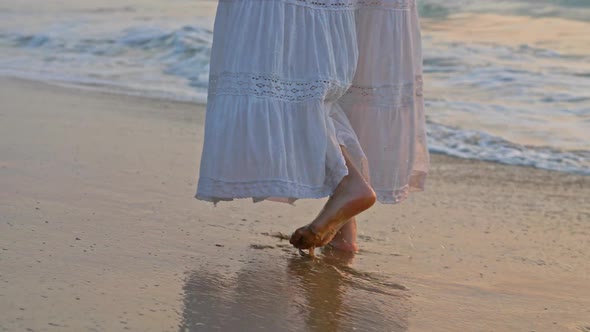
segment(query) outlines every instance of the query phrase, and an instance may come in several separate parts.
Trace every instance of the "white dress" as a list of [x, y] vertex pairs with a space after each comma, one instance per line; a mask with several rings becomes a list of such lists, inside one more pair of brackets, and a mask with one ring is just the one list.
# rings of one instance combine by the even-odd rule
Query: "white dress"
[[212, 202], [244, 198], [279, 200], [289, 202], [302, 198], [317, 198], [329, 196], [348, 171], [340, 146], [347, 148], [355, 164], [370, 183], [381, 203], [399, 203], [413, 190], [423, 190], [429, 164], [422, 93], [422, 62], [420, 29], [415, 0], [219, 0], [214, 28], [204, 143], [196, 198]]

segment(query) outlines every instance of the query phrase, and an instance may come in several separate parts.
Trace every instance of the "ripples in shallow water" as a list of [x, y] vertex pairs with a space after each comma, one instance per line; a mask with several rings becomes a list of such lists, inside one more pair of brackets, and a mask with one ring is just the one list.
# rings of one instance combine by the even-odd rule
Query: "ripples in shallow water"
[[187, 273], [184, 289], [181, 331], [239, 330], [244, 331], [373, 331], [406, 331], [411, 307], [408, 288], [382, 276], [356, 270], [350, 266], [352, 256], [340, 255], [331, 251], [324, 252], [317, 261], [297, 255], [291, 251], [281, 255], [281, 259], [263, 253], [249, 259], [249, 263], [237, 272], [222, 273], [219, 266], [205, 267]]

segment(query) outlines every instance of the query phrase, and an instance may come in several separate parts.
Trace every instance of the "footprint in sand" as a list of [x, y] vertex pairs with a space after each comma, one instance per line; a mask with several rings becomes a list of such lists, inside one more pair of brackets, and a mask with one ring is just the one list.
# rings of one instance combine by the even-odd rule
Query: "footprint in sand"
[[251, 244], [250, 247], [250, 248], [258, 250], [273, 249], [276, 247], [271, 245], [252, 244]]

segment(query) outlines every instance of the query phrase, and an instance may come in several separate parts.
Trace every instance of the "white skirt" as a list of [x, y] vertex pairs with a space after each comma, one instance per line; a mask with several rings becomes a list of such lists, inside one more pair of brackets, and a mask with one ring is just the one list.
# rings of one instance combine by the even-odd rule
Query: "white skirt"
[[415, 0], [219, 0], [214, 29], [204, 143], [196, 199], [214, 202], [241, 198], [268, 199], [291, 202], [301, 198], [317, 198], [329, 196], [348, 171], [340, 147], [346, 147], [355, 164], [371, 185], [381, 203], [399, 203], [413, 190], [423, 190], [429, 164], [423, 107], [421, 38]]

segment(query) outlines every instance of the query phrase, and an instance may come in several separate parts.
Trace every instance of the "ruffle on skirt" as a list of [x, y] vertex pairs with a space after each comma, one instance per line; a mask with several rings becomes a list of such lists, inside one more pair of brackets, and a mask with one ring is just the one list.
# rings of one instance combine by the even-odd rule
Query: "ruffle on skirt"
[[215, 202], [240, 198], [267, 199], [289, 202], [302, 198], [317, 198], [329, 196], [348, 171], [339, 146], [345, 146], [355, 164], [373, 187], [381, 203], [397, 203], [405, 199], [411, 189], [422, 190], [428, 169], [428, 161], [422, 93], [422, 60], [418, 17], [414, 0], [371, 1], [241, 0], [219, 0], [212, 49], [204, 144], [196, 199]]

